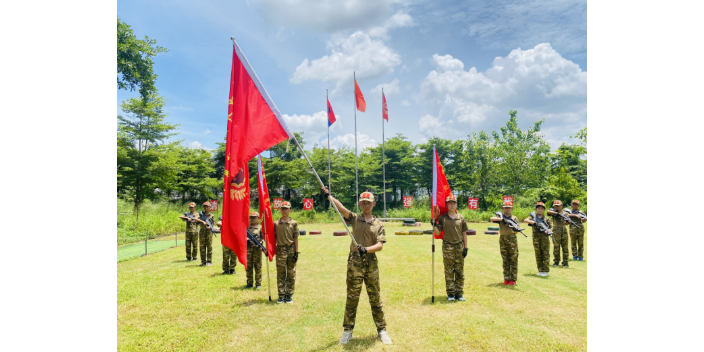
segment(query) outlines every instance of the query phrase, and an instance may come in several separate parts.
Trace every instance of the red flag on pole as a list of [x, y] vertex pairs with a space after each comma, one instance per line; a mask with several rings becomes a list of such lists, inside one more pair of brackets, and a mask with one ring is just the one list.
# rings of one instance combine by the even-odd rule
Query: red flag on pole
[[233, 53], [229, 99], [224, 184], [223, 220], [221, 243], [234, 251], [241, 263], [246, 267], [246, 229], [249, 224], [249, 207], [250, 203], [248, 161], [261, 152], [282, 141], [294, 137], [271, 98], [266, 91], [233, 38]]
[[259, 185], [258, 189], [259, 207], [260, 218], [264, 219], [262, 226], [262, 233], [266, 232], [266, 245], [268, 253], [268, 258], [271, 262], [276, 252], [276, 243], [274, 233], [273, 221], [267, 184], [261, 156], [258, 156], [258, 173]]
[[362, 92], [357, 83], [357, 82], [355, 78], [355, 97], [357, 110], [361, 112], [365, 112], [366, 108], [366, 103], [363, 96]]
[[[445, 201], [448, 196], [452, 194], [443, 169], [435, 147], [433, 147], [434, 154], [433, 163], [433, 181], [432, 206], [434, 210], [436, 206], [440, 208], [437, 214], [433, 214], [434, 218], [436, 218], [443, 214], [447, 213], [447, 209]], [[443, 239], [444, 231], [443, 231], [438, 235], [434, 235], [436, 239]]]
[[382, 91], [382, 100], [383, 106], [382, 104], [383, 115], [383, 119], [387, 121], [388, 123], [388, 110], [386, 101], [384, 93]]

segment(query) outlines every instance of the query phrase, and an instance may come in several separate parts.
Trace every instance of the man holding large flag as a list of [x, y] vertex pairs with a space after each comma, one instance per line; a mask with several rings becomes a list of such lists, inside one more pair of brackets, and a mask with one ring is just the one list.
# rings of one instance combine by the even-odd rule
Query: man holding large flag
[[[446, 204], [447, 198], [452, 196], [451, 190], [448, 183], [438, 155], [433, 144], [432, 179], [432, 190], [431, 209], [432, 225], [435, 227], [438, 223], [438, 218], [448, 212]], [[444, 229], [440, 228], [439, 231], [434, 231], [432, 242], [432, 298], [431, 300], [434, 304], [434, 260], [435, 248], [434, 239], [444, 239]], [[448, 301], [450, 297], [450, 291], [448, 288]]]

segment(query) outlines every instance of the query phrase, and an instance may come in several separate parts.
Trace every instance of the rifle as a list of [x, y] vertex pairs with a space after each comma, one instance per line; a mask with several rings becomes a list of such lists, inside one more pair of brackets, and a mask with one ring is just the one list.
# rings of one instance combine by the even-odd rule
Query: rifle
[[531, 215], [538, 226], [539, 231], [544, 233], [548, 235], [552, 238], [554, 243], [554, 238], [552, 237], [552, 233], [553, 233], [548, 226], [543, 220], [539, 218], [535, 212], [531, 212], [530, 215]]
[[[212, 219], [211, 219], [206, 216], [204, 211], [201, 211], [199, 214], [200, 218], [199, 220], [205, 223], [207, 229], [214, 233], [216, 233], [217, 232], [213, 231], [214, 224]], [[213, 235], [216, 237], [217, 237], [215, 234]]]
[[501, 218], [503, 223], [507, 226], [509, 226], [512, 230], [516, 232], [520, 232], [522, 234], [527, 238], [528, 237], [519, 226], [517, 222], [510, 218], [505, 218], [502, 212], [495, 212], [496, 216]]
[[571, 215], [574, 215], [578, 217], [582, 221], [587, 217], [579, 213], [579, 211], [573, 210], [571, 210]]
[[189, 221], [196, 220], [196, 219], [195, 215], [191, 215], [190, 212], [187, 212], [183, 215], [188, 219], [181, 219], [184, 221]]
[[[217, 229], [213, 228], [211, 231], [214, 233], [221, 233], [221, 228]], [[219, 217], [220, 222], [222, 219], [222, 217]]]
[[267, 253], [267, 250], [263, 243], [248, 229], [247, 230], [247, 239], [257, 247], [265, 253]]
[[564, 221], [570, 225], [573, 225], [577, 227], [577, 228], [581, 228], [581, 226], [575, 222], [571, 220], [569, 216], [561, 212], [556, 211], [554, 208], [550, 208], [548, 212], [549, 215], [551, 215], [556, 218], [560, 217]]

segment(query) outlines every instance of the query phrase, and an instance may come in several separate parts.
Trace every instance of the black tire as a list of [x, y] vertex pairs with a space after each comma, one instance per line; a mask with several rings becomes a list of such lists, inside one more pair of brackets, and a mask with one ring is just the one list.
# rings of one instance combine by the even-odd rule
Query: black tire
[[499, 231], [500, 228], [497, 226], [489, 226], [488, 229], [490, 231]]
[[431, 229], [429, 230], [423, 230], [423, 234], [432, 234], [435, 232]]
[[299, 235], [301, 236], [306, 235], [306, 230], [299, 230]]
[[498, 231], [485, 231], [484, 233], [488, 235], [497, 235], [498, 233]]

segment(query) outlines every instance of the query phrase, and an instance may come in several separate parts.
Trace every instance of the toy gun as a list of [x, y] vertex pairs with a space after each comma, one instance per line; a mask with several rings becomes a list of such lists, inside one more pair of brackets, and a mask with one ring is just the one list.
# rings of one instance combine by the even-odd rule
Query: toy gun
[[252, 233], [248, 228], [247, 231], [247, 237], [248, 241], [255, 245], [257, 247], [265, 253], [267, 253], [267, 249], [257, 236]]
[[[204, 211], [202, 211], [198, 214], [200, 215], [200, 220], [204, 222], [206, 226], [206, 228], [212, 232], [216, 233], [217, 232], [213, 231], [214, 224], [212, 219], [206, 216]], [[216, 234], [215, 237], [217, 237]]]
[[553, 239], [552, 234], [553, 233], [548, 226], [543, 220], [539, 218], [535, 212], [531, 212], [530, 214], [533, 218], [536, 223], [537, 226], [539, 231], [544, 233], [550, 236], [553, 240], [554, 242], [554, 237]]
[[503, 223], [514, 231], [519, 232], [525, 236], [523, 237], [528, 237], [519, 226], [517, 222], [510, 218], [505, 217], [502, 212], [495, 212], [495, 215], [500, 218], [501, 218]]
[[550, 208], [548, 212], [549, 215], [551, 215], [556, 218], [562, 218], [564, 222], [568, 223], [569, 225], [573, 225], [577, 227], [577, 228], [581, 228], [581, 226], [575, 222], [571, 220], [569, 216], [561, 212], [556, 211], [554, 208]]
[[580, 218], [581, 221], [585, 221], [583, 220], [587, 217], [583, 215], [578, 211], [574, 210], [571, 210], [571, 212], [570, 216], [574, 216], [573, 215], [579, 218]]
[[183, 215], [188, 219], [181, 219], [184, 221], [192, 221], [196, 219], [195, 215], [193, 215], [189, 212], [187, 212]]

